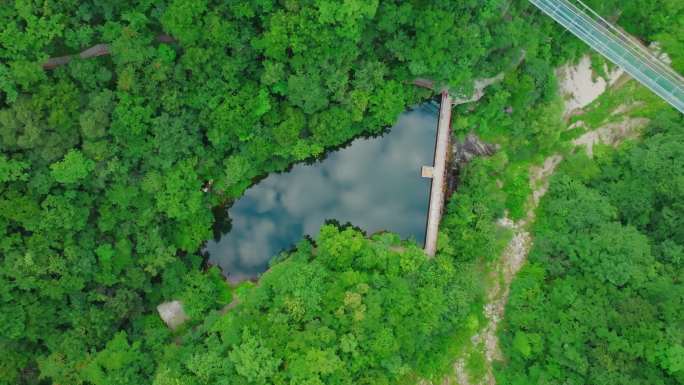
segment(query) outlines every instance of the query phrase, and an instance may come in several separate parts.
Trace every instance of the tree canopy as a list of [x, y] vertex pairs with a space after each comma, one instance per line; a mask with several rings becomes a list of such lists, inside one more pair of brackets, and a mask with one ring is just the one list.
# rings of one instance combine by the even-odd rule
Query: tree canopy
[[684, 384], [683, 349], [684, 287], [682, 283], [684, 239], [680, 222], [684, 219], [682, 185], [684, 174], [684, 137], [682, 133], [682, 117], [674, 115], [655, 121], [643, 143], [627, 145], [618, 152], [606, 151], [587, 173], [585, 155], [574, 155], [552, 181], [548, 194], [543, 198], [534, 230], [535, 242], [528, 262], [513, 285], [502, 334], [503, 346], [508, 362], [499, 369], [498, 378], [502, 384], [563, 383], [574, 384]]
[[[521, 1], [275, 1], [271, 0], [49, 1], [16, 0], [0, 6], [0, 352], [0, 383], [17, 384], [336, 383], [394, 383], [420, 375], [433, 378], [450, 365], [449, 338], [459, 329], [477, 324], [483, 297], [477, 261], [495, 258], [504, 235], [494, 233], [493, 221], [506, 210], [520, 217], [528, 189], [524, 164], [557, 148], [561, 134], [553, 66], [582, 54], [587, 48]], [[440, 242], [440, 256], [433, 262], [422, 261], [414, 244], [400, 244], [391, 234], [367, 240], [358, 232], [326, 227], [317, 243], [305, 241], [255, 287], [235, 297], [218, 270], [207, 265], [199, 250], [212, 235], [212, 208], [232, 202], [260, 177], [317, 156], [356, 137], [381, 133], [409, 106], [432, 96], [410, 84], [420, 76], [465, 95], [472, 91], [474, 79], [504, 73], [505, 77], [478, 106], [460, 106], [456, 134], [475, 130], [484, 137], [497, 137], [507, 150], [491, 159], [476, 162], [465, 172], [459, 198], [449, 203]], [[676, 236], [678, 216], [674, 202], [654, 223], [640, 208], [642, 195], [605, 211], [611, 222], [583, 239], [599, 251], [581, 256], [592, 261], [607, 253], [613, 259], [593, 279], [619, 286], [643, 282], [640, 267], [658, 256], [644, 245], [644, 232], [654, 224]], [[661, 38], [666, 49], [680, 44], [678, 35], [663, 30], [682, 10], [674, 0], [660, 8], [647, 1], [653, 27], [643, 32], [649, 38]], [[170, 299], [181, 299], [191, 320], [184, 330], [169, 332], [156, 313], [156, 305]], [[631, 29], [640, 33], [639, 1], [625, 15]], [[662, 240], [662, 254], [676, 261], [679, 246]], [[77, 53], [106, 45], [107, 54], [82, 59]], [[71, 55], [64, 65], [45, 70], [47, 60]], [[674, 346], [669, 363], [676, 368], [680, 350]], [[623, 239], [636, 249], [623, 250], [612, 242]], [[632, 227], [617, 231], [615, 222], [624, 218]], [[625, 251], [636, 259], [622, 263], [616, 255]], [[676, 199], [675, 186], [657, 193]], [[224, 315], [234, 297], [243, 303]], [[641, 191], [638, 183], [623, 188]]]

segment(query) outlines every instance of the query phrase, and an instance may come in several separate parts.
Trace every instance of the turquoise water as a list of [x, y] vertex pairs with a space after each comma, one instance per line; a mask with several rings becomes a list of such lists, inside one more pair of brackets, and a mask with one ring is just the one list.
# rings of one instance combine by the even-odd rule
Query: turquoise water
[[397, 233], [404, 239], [412, 239], [423, 245], [429, 195], [430, 181], [420, 177], [421, 165], [432, 165], [437, 123], [438, 107], [433, 101], [404, 112], [390, 131], [379, 137], [356, 139], [346, 147], [330, 153], [322, 160], [313, 164], [297, 164], [287, 173], [272, 174], [247, 190], [244, 196], [228, 209], [228, 219], [219, 220], [218, 226], [229, 231], [216, 240], [209, 241], [206, 247], [210, 263], [220, 266], [232, 282], [256, 277], [267, 269], [269, 261], [281, 251], [289, 249], [304, 236], [316, 237], [319, 229], [327, 220], [335, 220], [342, 224], [349, 222], [370, 234], [385, 230]]

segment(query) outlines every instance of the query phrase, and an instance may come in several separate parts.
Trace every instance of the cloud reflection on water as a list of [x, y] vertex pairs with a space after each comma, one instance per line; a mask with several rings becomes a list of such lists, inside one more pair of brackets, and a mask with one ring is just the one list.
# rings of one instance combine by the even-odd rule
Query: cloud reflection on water
[[266, 270], [269, 260], [279, 252], [290, 247], [305, 235], [316, 236], [321, 225], [328, 219], [334, 219], [341, 223], [349, 222], [369, 233], [384, 230], [396, 232], [404, 238], [413, 238], [418, 242], [423, 243], [429, 192], [429, 180], [420, 178], [420, 167], [432, 163], [437, 120], [435, 109], [426, 104], [401, 115], [396, 125], [382, 137], [355, 140], [350, 146], [328, 155], [323, 161], [312, 165], [298, 164], [288, 173], [272, 174], [250, 189], [229, 210], [233, 228], [217, 242], [209, 240], [207, 247], [212, 263], [220, 265], [232, 281], [253, 277]]

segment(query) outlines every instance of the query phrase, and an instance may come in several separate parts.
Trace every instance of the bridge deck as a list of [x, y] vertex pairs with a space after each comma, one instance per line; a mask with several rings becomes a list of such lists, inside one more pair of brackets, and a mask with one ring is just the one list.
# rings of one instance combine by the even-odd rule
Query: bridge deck
[[533, 4], [605, 57], [622, 68], [633, 77], [676, 108], [684, 114], [684, 78], [673, 70], [650, 52], [637, 41], [612, 25], [588, 7], [580, 0], [529, 0]]
[[435, 150], [432, 172], [432, 179], [427, 223], [425, 245], [424, 250], [429, 257], [434, 257], [436, 250], [439, 226], [441, 219], [444, 202], [445, 186], [445, 181], [447, 173], [447, 159], [451, 134], [451, 117], [452, 99], [447, 91], [443, 91], [441, 101]]

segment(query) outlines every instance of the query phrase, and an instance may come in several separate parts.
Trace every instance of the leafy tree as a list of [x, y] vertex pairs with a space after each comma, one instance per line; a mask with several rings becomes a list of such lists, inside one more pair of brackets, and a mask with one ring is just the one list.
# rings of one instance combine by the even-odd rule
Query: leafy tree
[[84, 180], [93, 169], [94, 167], [94, 162], [88, 159], [78, 150], [70, 150], [61, 161], [54, 163], [50, 166], [52, 175], [57, 182], [65, 184], [72, 184]]
[[528, 263], [514, 282], [501, 335], [508, 362], [497, 371], [498, 381], [505, 384], [560, 382], [576, 384], [609, 384], [640, 383], [677, 384], [682, 382], [684, 373], [678, 364], [680, 348], [684, 335], [679, 331], [684, 308], [680, 300], [683, 288], [680, 278], [682, 274], [681, 249], [684, 239], [678, 231], [660, 226], [660, 221], [681, 205], [682, 194], [671, 194], [678, 190], [684, 167], [677, 166], [684, 141], [681, 134], [681, 119], [666, 116], [652, 126], [650, 136], [641, 143], [624, 146], [619, 152], [602, 155], [589, 173], [581, 169], [587, 165], [587, 159], [577, 155], [552, 179], [548, 194], [542, 200], [534, 230], [536, 240]]
[[[461, 2], [349, 1], [134, 1], [70, 0], [43, 2], [21, 0], [0, 6], [0, 350], [0, 383], [23, 384], [45, 383], [243, 383], [247, 378], [271, 383], [398, 383], [416, 374], [434, 378], [449, 365], [449, 342], [458, 329], [473, 323], [483, 296], [476, 263], [496, 256], [505, 237], [492, 223], [506, 210], [520, 215], [526, 176], [506, 169], [557, 149], [561, 103], [554, 99], [554, 66], [585, 52], [587, 48], [546, 18], [536, 17], [528, 2], [476, 1]], [[211, 234], [212, 207], [230, 204], [261, 176], [317, 156], [360, 135], [381, 133], [407, 108], [431, 95], [410, 85], [416, 77], [429, 77], [437, 84], [468, 95], [475, 77], [492, 76], [504, 70], [506, 78], [477, 104], [457, 108], [456, 134], [474, 131], [512, 150], [474, 164], [463, 173], [463, 187], [446, 211], [438, 258], [427, 264], [416, 245], [400, 245], [394, 235], [378, 235], [370, 242], [357, 232], [324, 228], [318, 249], [306, 242], [246, 295], [240, 308], [224, 317], [216, 311], [228, 302], [227, 284], [197, 254]], [[617, 231], [614, 240], [630, 242], [635, 252], [590, 238], [617, 262], [590, 276], [629, 288], [644, 278], [635, 271], [652, 258], [674, 273], [681, 264], [682, 245], [670, 239], [681, 236], [680, 187], [670, 186], [645, 195], [638, 184], [619, 189], [612, 179], [600, 191], [629, 191], [623, 205], [601, 206], [591, 223], [606, 215], [626, 221], [641, 233], [652, 230], [659, 243], [645, 253], [642, 238], [631, 228]], [[679, 64], [677, 17], [682, 9], [676, 1], [623, 3], [625, 28], [659, 39]], [[173, 336], [154, 313], [160, 301], [183, 298], [193, 318], [186, 331]], [[679, 344], [647, 355], [673, 372], [679, 367]], [[672, 283], [648, 272], [645, 287], [666, 303]], [[96, 44], [105, 54], [83, 60], [78, 54]], [[48, 69], [45, 61], [67, 55], [64, 65]], [[623, 264], [615, 255], [627, 251], [638, 260]], [[659, 172], [665, 158], [652, 162], [643, 172]], [[245, 344], [235, 363], [226, 357]], [[663, 151], [676, 159], [679, 150], [662, 146]], [[662, 171], [661, 180], [676, 179]], [[521, 49], [526, 55], [518, 71]], [[640, 307], [625, 302], [626, 310]], [[654, 11], [640, 16], [638, 9]]]

